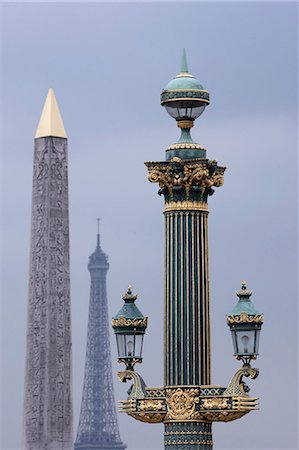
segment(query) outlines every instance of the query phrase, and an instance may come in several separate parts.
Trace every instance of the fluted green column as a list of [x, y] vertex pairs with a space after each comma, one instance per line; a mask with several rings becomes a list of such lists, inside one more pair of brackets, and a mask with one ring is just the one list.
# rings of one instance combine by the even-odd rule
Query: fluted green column
[[[195, 203], [189, 203], [190, 210], [177, 210], [177, 204], [172, 205], [174, 209], [166, 205], [165, 214], [165, 386], [189, 386], [210, 384], [210, 330], [209, 297], [208, 237], [208, 212], [204, 204], [198, 210]], [[212, 449], [212, 423], [197, 422], [174, 422], [165, 423], [165, 448], [169, 450], [195, 448], [208, 450]], [[181, 399], [183, 408], [185, 399]]]
[[212, 440], [212, 423], [203, 420], [196, 407], [199, 402], [200, 386], [211, 384], [210, 353], [209, 261], [208, 252], [208, 196], [213, 193], [213, 186], [222, 186], [224, 168], [217, 166], [217, 162], [202, 158], [182, 159], [177, 156], [163, 162], [155, 162], [146, 163], [149, 171], [149, 181], [159, 183], [159, 194], [165, 196], [165, 314], [164, 341], [165, 373], [164, 382], [168, 415], [164, 421], [165, 429], [165, 450], [211, 450], [213, 445]]
[[165, 216], [165, 346], [165, 386], [192, 385], [210, 385], [210, 328], [209, 305], [209, 278], [208, 255], [208, 213], [206, 209], [200, 210], [190, 204], [191, 210], [173, 210], [166, 207]]
[[220, 187], [223, 183], [223, 175], [225, 168], [218, 166], [216, 161], [206, 159], [206, 149], [192, 139], [190, 132], [195, 120], [201, 115], [210, 102], [209, 93], [188, 70], [185, 49], [183, 53], [180, 73], [168, 83], [161, 93], [161, 104], [174, 119], [181, 130], [179, 141], [166, 148], [166, 161], [146, 163], [149, 173], [149, 181], [159, 183], [159, 194], [165, 197], [165, 295], [164, 346], [165, 370], [164, 381], [167, 412], [164, 419], [165, 429], [165, 450], [212, 450], [212, 423], [204, 420], [199, 408], [200, 386], [211, 384], [210, 353], [209, 269], [208, 246], [208, 197], [214, 193], [213, 187]]

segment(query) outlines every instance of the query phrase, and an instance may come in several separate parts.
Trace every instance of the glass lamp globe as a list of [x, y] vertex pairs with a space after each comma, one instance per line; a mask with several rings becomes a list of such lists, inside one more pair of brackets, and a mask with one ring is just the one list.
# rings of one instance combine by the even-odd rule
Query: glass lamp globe
[[169, 115], [178, 121], [185, 120], [189, 120], [193, 121], [199, 117], [205, 110], [206, 104], [201, 105], [200, 102], [187, 101], [181, 100], [172, 102], [171, 104], [165, 104], [165, 108]]

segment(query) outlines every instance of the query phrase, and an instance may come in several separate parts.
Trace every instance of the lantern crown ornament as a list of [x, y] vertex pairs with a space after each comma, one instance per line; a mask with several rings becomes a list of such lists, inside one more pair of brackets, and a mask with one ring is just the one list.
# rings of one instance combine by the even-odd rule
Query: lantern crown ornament
[[263, 321], [263, 316], [255, 307], [251, 300], [252, 291], [247, 290], [246, 283], [244, 280], [241, 285], [241, 290], [236, 292], [236, 295], [240, 298], [231, 312], [227, 317], [227, 323], [231, 330], [234, 349], [234, 353], [237, 359], [241, 359], [245, 364], [249, 364], [251, 359], [256, 359], [258, 353], [260, 332]]
[[116, 337], [118, 353], [118, 361], [126, 363], [126, 370], [133, 370], [135, 363], [142, 362], [142, 357], [143, 339], [149, 318], [144, 316], [135, 304], [138, 296], [132, 293], [132, 287], [129, 285], [126, 293], [122, 297], [124, 301], [124, 304], [121, 309], [112, 320], [112, 325]]
[[192, 128], [195, 120], [204, 112], [205, 108], [210, 102], [209, 97], [209, 93], [195, 77], [189, 73], [185, 49], [183, 51], [180, 73], [168, 83], [161, 93], [161, 105], [165, 107], [170, 116], [176, 120], [178, 126], [181, 130], [181, 134], [180, 139], [166, 150], [166, 160], [170, 159], [176, 156], [186, 159], [189, 159], [201, 157], [205, 158], [206, 154], [206, 149], [199, 144], [195, 143], [190, 134], [190, 128]]

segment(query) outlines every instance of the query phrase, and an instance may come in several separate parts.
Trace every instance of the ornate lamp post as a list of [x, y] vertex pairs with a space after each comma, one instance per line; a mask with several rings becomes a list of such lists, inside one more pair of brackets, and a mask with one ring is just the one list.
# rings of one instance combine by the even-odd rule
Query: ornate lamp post
[[[120, 410], [143, 422], [165, 422], [165, 448], [169, 450], [188, 449], [212, 450], [212, 421], [231, 421], [241, 417], [257, 407], [257, 398], [248, 397], [248, 388], [243, 381], [243, 376], [257, 377], [258, 371], [250, 367], [250, 362], [258, 353], [258, 337], [263, 317], [254, 309], [245, 285], [238, 294], [240, 300], [227, 320], [232, 332], [236, 356], [244, 361], [244, 365], [233, 377], [227, 388], [211, 384], [210, 357], [209, 265], [208, 258], [208, 197], [214, 193], [214, 187], [222, 187], [225, 168], [218, 165], [216, 161], [207, 159], [205, 148], [193, 141], [190, 134], [190, 129], [209, 103], [209, 92], [189, 73], [184, 52], [180, 74], [170, 81], [161, 94], [161, 103], [176, 121], [181, 133], [179, 141], [166, 149], [166, 160], [161, 162], [147, 162], [149, 182], [159, 183], [159, 194], [165, 197], [165, 279], [164, 294], [165, 310], [164, 347], [165, 372], [163, 388], [148, 388], [142, 379], [135, 371], [126, 351], [124, 358], [118, 345], [119, 359], [126, 363], [126, 371], [118, 373], [121, 380], [134, 379], [127, 401], [122, 401]], [[118, 341], [120, 329], [116, 327], [115, 317], [113, 323]], [[136, 316], [136, 320], [144, 320], [143, 316]], [[138, 329], [136, 322], [135, 334]], [[126, 313], [120, 313], [126, 318]]]
[[263, 321], [263, 316], [254, 306], [250, 298], [253, 292], [247, 290], [245, 281], [242, 282], [241, 290], [236, 293], [239, 298], [238, 302], [232, 311], [227, 317], [227, 323], [231, 329], [234, 351], [234, 353], [237, 359], [241, 359], [244, 363], [243, 367], [249, 366], [252, 359], [256, 359], [258, 353], [260, 332]]
[[143, 339], [147, 325], [148, 317], [144, 317], [138, 308], [135, 304], [138, 295], [133, 295], [131, 286], [129, 286], [127, 292], [123, 295], [124, 305], [118, 313], [112, 320], [112, 325], [116, 336], [118, 355], [118, 362], [124, 362], [126, 366], [126, 371], [134, 370], [134, 364], [142, 362], [142, 357]]

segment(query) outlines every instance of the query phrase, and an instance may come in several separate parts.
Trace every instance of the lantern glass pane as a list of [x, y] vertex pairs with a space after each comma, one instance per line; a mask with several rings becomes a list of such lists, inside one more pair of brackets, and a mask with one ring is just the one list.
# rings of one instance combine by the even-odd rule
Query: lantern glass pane
[[118, 357], [120, 358], [125, 356], [125, 347], [126, 349], [125, 342], [125, 335], [121, 334], [116, 334], [117, 347], [118, 351]]
[[196, 107], [192, 108], [191, 118], [192, 117], [194, 119], [198, 118], [204, 111], [205, 110], [205, 106], [198, 106], [200, 107]]
[[172, 102], [174, 103], [170, 105], [166, 105], [165, 107], [170, 116], [176, 119], [176, 120], [181, 119], [195, 119], [199, 117], [203, 112], [205, 108], [205, 105], [197, 106], [193, 106], [194, 102]]
[[238, 330], [236, 331], [237, 337], [237, 344], [238, 350], [237, 354], [240, 355], [251, 355], [255, 354], [255, 330]]
[[259, 351], [259, 345], [260, 333], [260, 329], [258, 329], [254, 332], [256, 333], [255, 340], [255, 352], [253, 352], [257, 355]]
[[126, 353], [126, 357], [134, 357], [135, 347], [135, 335], [127, 334], [125, 335]]
[[234, 352], [235, 356], [238, 352], [237, 344], [237, 340], [236, 331], [235, 330], [231, 330], [233, 344]]
[[135, 357], [140, 358], [142, 357], [142, 353], [143, 339], [144, 335], [143, 334], [139, 334], [135, 336]]

